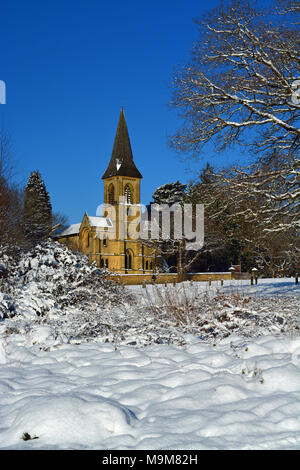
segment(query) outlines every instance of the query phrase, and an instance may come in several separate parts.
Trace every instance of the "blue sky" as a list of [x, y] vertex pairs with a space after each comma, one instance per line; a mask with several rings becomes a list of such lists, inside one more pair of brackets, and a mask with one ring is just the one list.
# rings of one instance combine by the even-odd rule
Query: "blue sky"
[[[19, 181], [25, 185], [31, 171], [39, 169], [50, 195], [53, 209], [67, 215], [70, 223], [80, 222], [85, 211], [95, 216], [97, 206], [103, 202], [103, 183], [101, 179], [111, 155], [120, 109], [123, 104], [136, 165], [144, 176], [141, 189], [143, 203], [148, 204], [156, 187], [172, 181], [188, 182], [208, 161], [212, 164], [222, 164], [225, 155], [218, 156], [209, 148], [198, 163], [182, 162], [173, 150], [168, 147], [167, 138], [181, 123], [175, 112], [167, 108], [171, 95], [170, 84], [174, 68], [189, 61], [191, 48], [198, 35], [193, 20], [208, 8], [218, 5], [218, 0], [210, 0], [209, 4], [198, 0], [154, 0], [148, 1], [126, 0], [99, 1], [91, 0], [54, 0], [50, 2], [6, 0], [1, 6], [0, 49], [0, 80], [6, 81], [6, 105], [0, 105], [0, 123], [8, 132], [12, 140]], [[226, 158], [239, 158], [236, 154]]]

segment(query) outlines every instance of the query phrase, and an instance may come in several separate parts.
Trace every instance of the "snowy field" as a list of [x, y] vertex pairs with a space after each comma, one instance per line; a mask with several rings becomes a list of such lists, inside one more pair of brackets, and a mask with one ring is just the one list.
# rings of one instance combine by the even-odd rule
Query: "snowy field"
[[[205, 292], [209, 291], [212, 292], [221, 291], [225, 293], [258, 296], [262, 297], [263, 296], [300, 296], [300, 284], [295, 285], [295, 278], [287, 278], [267, 279], [263, 278], [258, 280], [258, 283], [251, 285], [250, 280], [223, 280], [223, 286], [221, 286], [221, 281], [212, 281], [210, 288], [207, 282], [203, 282], [191, 283], [197, 285], [197, 290]], [[141, 286], [129, 286], [126, 288], [137, 294], [142, 293]], [[188, 286], [191, 285], [189, 281], [184, 283]]]
[[[219, 283], [185, 283], [175, 286], [117, 288], [95, 283], [92, 268], [82, 259], [77, 259], [64, 248], [50, 245], [17, 262], [4, 280], [0, 292], [0, 398], [0, 449], [10, 449], [149, 450], [226, 450], [230, 449], [291, 450], [300, 449], [300, 286], [295, 284], [293, 279], [259, 280], [258, 286], [250, 286], [249, 281], [226, 281], [222, 287]], [[13, 261], [3, 257], [3, 266], [13, 265]]]
[[[249, 341], [233, 336], [214, 344], [208, 344], [191, 337], [186, 346], [155, 345], [144, 348], [120, 347], [116, 352], [112, 344], [89, 343], [74, 345], [67, 344], [49, 352], [39, 351], [35, 347], [20, 347], [17, 341], [1, 349], [0, 449], [182, 449], [300, 449], [300, 338], [282, 338], [274, 336], [265, 336]], [[33, 439], [24, 441], [26, 434]]]

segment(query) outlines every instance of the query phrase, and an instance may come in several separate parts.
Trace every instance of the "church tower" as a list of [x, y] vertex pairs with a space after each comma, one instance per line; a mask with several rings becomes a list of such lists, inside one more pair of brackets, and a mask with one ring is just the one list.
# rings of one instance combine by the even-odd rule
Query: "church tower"
[[133, 231], [136, 223], [137, 231], [140, 220], [140, 183], [142, 176], [134, 163], [129, 135], [123, 108], [122, 107], [120, 114], [116, 133], [111, 158], [107, 168], [102, 177], [104, 184], [104, 216], [110, 219], [115, 229], [115, 239], [106, 241], [115, 255], [111, 259], [110, 268], [123, 273], [142, 270], [142, 250], [141, 243], [136, 239], [132, 239], [128, 234], [128, 225]]
[[81, 223], [74, 224], [61, 232], [56, 238], [61, 242], [73, 249], [81, 251], [86, 254], [91, 262], [96, 262], [99, 267], [107, 267], [112, 273], [129, 274], [140, 274], [153, 272], [156, 262], [155, 253], [139, 238], [141, 223], [140, 184], [142, 177], [134, 162], [128, 131], [123, 109], [122, 107], [120, 114], [111, 156], [108, 166], [102, 177], [104, 184], [104, 200], [102, 216], [89, 216], [86, 212]]
[[126, 203], [133, 204], [140, 204], [140, 181], [142, 177], [141, 173], [137, 169], [133, 159], [132, 151], [129, 136], [123, 108], [122, 107], [120, 114], [111, 157], [108, 167], [102, 177], [104, 181], [104, 203], [109, 204], [114, 204], [119, 202], [119, 197], [124, 195]]

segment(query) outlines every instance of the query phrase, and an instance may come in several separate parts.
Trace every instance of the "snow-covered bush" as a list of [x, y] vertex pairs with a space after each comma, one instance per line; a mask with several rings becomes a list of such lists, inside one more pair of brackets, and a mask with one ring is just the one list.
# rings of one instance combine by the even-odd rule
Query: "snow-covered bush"
[[180, 285], [165, 284], [160, 286], [154, 284], [150, 290], [146, 288], [145, 293], [149, 311], [156, 317], [167, 316], [178, 324], [187, 325], [192, 324], [200, 310], [200, 304], [201, 300], [205, 301], [205, 294], [199, 295], [199, 291], [194, 284], [188, 286], [184, 283]]
[[228, 292], [203, 290], [198, 283], [182, 283], [174, 285], [153, 285], [145, 289], [144, 298], [146, 309], [157, 321], [162, 326], [168, 327], [170, 332], [176, 329], [178, 333], [192, 333], [205, 339], [221, 338], [226, 337], [233, 333], [248, 337], [271, 333], [292, 333], [299, 334], [300, 324], [300, 311], [299, 298], [281, 296], [277, 297], [258, 297]]
[[57, 347], [65, 343], [100, 342], [111, 342], [117, 350], [122, 345], [144, 346], [156, 343], [185, 345], [187, 336], [192, 335], [207, 341], [214, 341], [235, 334], [245, 337], [254, 337], [267, 334], [299, 334], [300, 322], [300, 311], [299, 296], [262, 296], [235, 294], [223, 289], [205, 288], [203, 283], [191, 283], [187, 282], [174, 285], [151, 285], [144, 289], [140, 287], [122, 287], [106, 279], [106, 272], [89, 263], [86, 256], [71, 251], [66, 247], [58, 243], [47, 241], [13, 259], [6, 253], [0, 251], [0, 262], [5, 268], [5, 276], [0, 277], [0, 337], [8, 338], [17, 335], [20, 343], [30, 344], [46, 350]]
[[0, 319], [8, 318], [14, 315], [15, 314], [15, 310], [14, 303], [13, 299], [8, 295], [0, 292]]
[[0, 299], [2, 316], [11, 316], [11, 312], [19, 314], [43, 316], [54, 309], [62, 309], [67, 306], [77, 306], [84, 307], [86, 311], [95, 311], [100, 308], [114, 304], [121, 304], [129, 300], [129, 296], [122, 287], [115, 284], [106, 278], [106, 272], [89, 263], [86, 256], [69, 250], [66, 246], [53, 241], [48, 240], [36, 246], [30, 251], [19, 254], [19, 260], [6, 253], [4, 247], [0, 254], [0, 264], [4, 266], [5, 274], [1, 279], [0, 284], [2, 299]]
[[90, 264], [87, 257], [84, 254], [71, 252], [67, 247], [56, 242], [48, 241], [38, 245], [22, 258], [19, 264], [19, 273], [24, 284], [25, 285], [33, 281], [39, 284], [41, 289], [45, 289], [54, 296], [60, 307], [68, 305], [75, 305], [84, 303], [87, 307], [94, 302], [99, 306], [109, 304], [117, 304], [129, 298], [123, 287], [117, 285], [106, 278], [108, 271], [99, 268], [95, 265]]

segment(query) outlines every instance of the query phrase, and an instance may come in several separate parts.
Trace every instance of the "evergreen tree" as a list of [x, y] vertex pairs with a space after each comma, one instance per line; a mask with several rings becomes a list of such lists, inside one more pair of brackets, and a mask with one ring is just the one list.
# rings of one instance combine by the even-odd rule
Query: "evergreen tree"
[[177, 182], [171, 183], [166, 184], [157, 188], [152, 196], [154, 203], [161, 204], [166, 204], [170, 205], [182, 202], [186, 190], [186, 186], [178, 181]]
[[33, 171], [30, 176], [25, 191], [23, 218], [23, 228], [26, 241], [31, 244], [35, 244], [49, 236], [51, 232], [52, 224], [52, 208], [48, 192], [39, 172], [37, 171]]

